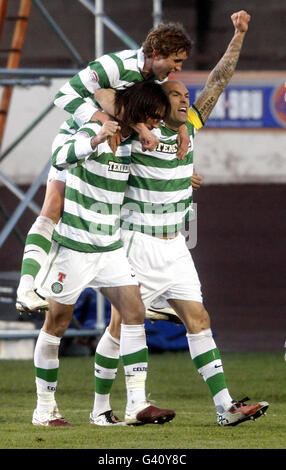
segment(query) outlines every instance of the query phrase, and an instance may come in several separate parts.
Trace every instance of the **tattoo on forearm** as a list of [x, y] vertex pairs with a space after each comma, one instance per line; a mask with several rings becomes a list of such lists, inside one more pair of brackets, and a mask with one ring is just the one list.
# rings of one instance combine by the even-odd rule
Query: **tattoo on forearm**
[[210, 74], [202, 92], [196, 100], [195, 105], [205, 123], [208, 118], [220, 95], [224, 90], [232, 77], [236, 67], [240, 53], [243, 41], [243, 36], [238, 37], [234, 37], [223, 56]]
[[201, 116], [203, 116], [207, 113], [209, 109], [213, 107], [216, 101], [216, 98], [213, 96], [212, 96], [208, 98], [206, 102], [204, 102], [200, 108], [200, 112]]
[[222, 58], [216, 66], [210, 76], [210, 81], [209, 86], [213, 86], [223, 90], [232, 77], [236, 67], [240, 53], [242, 42], [238, 44], [231, 44]]

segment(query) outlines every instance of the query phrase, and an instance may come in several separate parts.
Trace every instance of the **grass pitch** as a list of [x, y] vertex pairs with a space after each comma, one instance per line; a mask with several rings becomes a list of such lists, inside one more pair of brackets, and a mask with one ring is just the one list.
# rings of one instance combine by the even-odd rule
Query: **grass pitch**
[[[34, 374], [33, 361], [0, 361], [0, 394], [1, 398], [0, 419], [0, 449], [246, 449], [286, 449], [286, 364], [282, 353], [223, 353], [222, 357], [227, 383], [233, 398], [238, 399], [249, 396], [252, 402], [264, 399], [270, 403], [267, 415], [254, 422], [249, 421], [235, 427], [219, 427], [216, 423], [215, 409], [209, 390], [195, 369], [188, 352], [168, 353], [160, 354], [149, 353], [149, 369], [147, 389], [157, 406], [176, 409], [176, 416], [174, 420], [164, 425], [151, 425], [128, 427], [96, 427], [89, 424], [89, 414], [92, 408], [94, 395], [93, 357], [61, 357], [57, 401], [61, 413], [76, 426], [69, 428], [48, 428], [36, 427], [31, 424], [32, 413], [36, 402]], [[126, 395], [123, 370], [121, 365], [112, 392], [112, 404], [114, 412], [123, 419]]]

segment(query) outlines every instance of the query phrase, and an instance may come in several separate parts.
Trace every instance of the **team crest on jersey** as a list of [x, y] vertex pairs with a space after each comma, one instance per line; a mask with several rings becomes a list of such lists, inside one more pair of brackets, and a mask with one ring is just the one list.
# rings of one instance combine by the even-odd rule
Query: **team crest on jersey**
[[59, 282], [55, 282], [51, 285], [51, 289], [53, 293], [57, 294], [61, 293], [63, 289], [63, 285]]
[[81, 135], [87, 138], [90, 138], [90, 136], [88, 132], [86, 131], [81, 130], [81, 131], [78, 132], [78, 135]]
[[128, 173], [129, 171], [129, 166], [128, 164], [118, 163], [113, 161], [109, 161], [109, 163], [108, 170], [113, 172]]
[[90, 70], [90, 79], [93, 81], [98, 82], [99, 80], [98, 74], [93, 70]]

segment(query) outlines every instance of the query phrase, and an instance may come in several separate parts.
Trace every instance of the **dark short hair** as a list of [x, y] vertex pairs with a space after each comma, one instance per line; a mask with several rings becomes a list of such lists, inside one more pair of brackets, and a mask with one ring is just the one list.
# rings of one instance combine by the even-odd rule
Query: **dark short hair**
[[180, 51], [185, 51], [189, 56], [192, 46], [192, 41], [185, 30], [183, 26], [179, 23], [168, 22], [170, 23], [160, 23], [157, 27], [152, 29], [148, 34], [145, 40], [142, 45], [144, 54], [147, 57], [151, 57], [154, 50], [164, 56], [162, 57], [167, 57]]
[[121, 121], [128, 126], [142, 122], [145, 122], [147, 118], [160, 119], [165, 119], [169, 113], [170, 107], [168, 96], [160, 85], [154, 82], [148, 81], [144, 81], [142, 82], [138, 82], [131, 86], [122, 90], [117, 90], [115, 94], [115, 117], [118, 116], [123, 108], [124, 112]]

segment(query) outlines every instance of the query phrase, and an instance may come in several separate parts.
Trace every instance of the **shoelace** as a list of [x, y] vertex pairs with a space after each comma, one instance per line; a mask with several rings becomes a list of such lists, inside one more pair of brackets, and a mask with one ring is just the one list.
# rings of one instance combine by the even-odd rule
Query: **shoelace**
[[65, 419], [61, 415], [57, 407], [54, 408], [54, 409], [49, 412], [49, 420], [61, 419]]
[[108, 422], [112, 423], [121, 422], [121, 420], [115, 415], [114, 415], [112, 410], [108, 411], [104, 413], [102, 413], [103, 416], [104, 414]]
[[249, 396], [244, 398], [240, 400], [236, 401], [233, 402], [233, 406], [236, 406], [234, 407], [239, 408], [246, 405], [246, 403], [245, 402], [250, 400]]
[[151, 405], [155, 404], [156, 402], [155, 400], [151, 399], [151, 392], [149, 393], [148, 394], [146, 398], [146, 402]]

